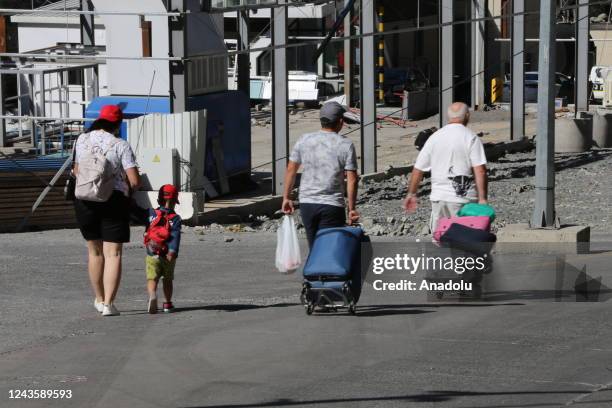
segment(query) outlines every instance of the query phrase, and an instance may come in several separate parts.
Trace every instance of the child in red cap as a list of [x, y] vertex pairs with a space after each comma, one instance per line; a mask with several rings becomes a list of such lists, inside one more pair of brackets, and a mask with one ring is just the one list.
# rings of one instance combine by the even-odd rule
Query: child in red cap
[[145, 232], [144, 242], [147, 254], [146, 259], [146, 268], [147, 286], [149, 297], [148, 312], [152, 314], [157, 313], [157, 288], [159, 280], [163, 277], [163, 290], [165, 298], [163, 305], [163, 312], [170, 313], [175, 309], [172, 302], [174, 271], [175, 265], [179, 250], [181, 234], [181, 217], [174, 212], [175, 205], [179, 203], [178, 196], [178, 190], [174, 185], [166, 184], [159, 189], [158, 200], [159, 207], [155, 209], [149, 209], [148, 220], [148, 225]]

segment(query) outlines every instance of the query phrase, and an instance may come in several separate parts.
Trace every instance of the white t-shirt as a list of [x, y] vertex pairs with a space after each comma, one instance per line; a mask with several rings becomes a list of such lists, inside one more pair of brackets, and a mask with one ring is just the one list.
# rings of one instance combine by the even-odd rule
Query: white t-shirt
[[430, 201], [442, 201], [460, 203], [466, 203], [478, 199], [474, 181], [472, 168], [487, 163], [483, 144], [477, 135], [461, 124], [449, 124], [436, 132], [429, 138], [420, 153], [414, 167], [425, 172], [431, 172], [431, 181], [432, 187]]
[[106, 158], [112, 165], [115, 170], [114, 172], [115, 176], [114, 189], [123, 192], [127, 197], [129, 194], [129, 187], [126, 178], [125, 170], [132, 168], [137, 167], [136, 159], [131, 147], [127, 141], [120, 139], [109, 133], [101, 130], [98, 130], [80, 135], [76, 142], [75, 153], [75, 161], [78, 165], [80, 157], [84, 154], [85, 148], [106, 150], [115, 140], [116, 143], [107, 154]]

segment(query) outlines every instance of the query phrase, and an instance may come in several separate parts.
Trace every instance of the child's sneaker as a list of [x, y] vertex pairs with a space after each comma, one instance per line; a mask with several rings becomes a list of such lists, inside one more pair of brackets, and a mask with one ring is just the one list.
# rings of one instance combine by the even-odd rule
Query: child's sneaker
[[175, 308], [172, 302], [167, 302], [163, 303], [163, 309], [164, 313], [170, 313], [174, 312]]
[[148, 304], [148, 313], [151, 314], [156, 314], [158, 310], [157, 299], [158, 298], [150, 298]]
[[105, 305], [107, 304], [103, 305], [103, 310], [102, 315], [105, 316], [116, 316], [120, 315], [120, 313], [114, 305], [115, 304]]

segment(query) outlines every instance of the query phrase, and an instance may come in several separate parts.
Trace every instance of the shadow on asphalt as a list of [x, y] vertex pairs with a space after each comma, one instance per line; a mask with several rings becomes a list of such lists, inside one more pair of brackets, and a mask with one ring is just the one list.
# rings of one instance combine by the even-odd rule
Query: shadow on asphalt
[[205, 311], [213, 311], [236, 312], [245, 310], [262, 309], [284, 307], [288, 307], [299, 306], [299, 303], [276, 303], [278, 304], [264, 305], [242, 304], [231, 304], [209, 305], [196, 306], [184, 307], [176, 307], [174, 313], [178, 313], [183, 312], [204, 310]]
[[[431, 313], [436, 312], [433, 310], [422, 310], [425, 309], [448, 307], [483, 307], [506, 306], [521, 306], [525, 304], [521, 303], [488, 304], [480, 303], [443, 303], [439, 304], [433, 303], [428, 303], [424, 304], [397, 304], [375, 305], [369, 305], [357, 306], [356, 317], [376, 317], [383, 316], [406, 315], [413, 315]], [[316, 311], [315, 316], [343, 316], [347, 315], [347, 310], [341, 308], [336, 311]]]
[[[278, 304], [264, 305], [242, 304], [203, 305], [199, 306], [175, 307], [174, 311], [171, 314], [194, 311], [213, 311], [236, 312], [247, 310], [262, 309], [281, 307], [289, 307], [300, 306], [300, 303], [276, 303]], [[146, 310], [140, 309], [138, 310], [131, 310], [121, 311], [122, 314], [129, 315], [149, 314]], [[160, 309], [157, 314], [164, 314]]]
[[[421, 310], [427, 308], [460, 307], [484, 307], [507, 306], [523, 306], [525, 303], [497, 303], [493, 304], [487, 303], [426, 303], [422, 304], [403, 304], [371, 305], [357, 306], [357, 316], [368, 317], [400, 315], [413, 315], [429, 313], [435, 312], [431, 310]], [[250, 310], [273, 308], [303, 306], [299, 303], [279, 303], [268, 305], [238, 304], [203, 305], [199, 306], [177, 307], [172, 314], [177, 313], [195, 311], [212, 311], [235, 312]], [[341, 308], [337, 311], [322, 311], [316, 312], [316, 316], [341, 316], [346, 315], [346, 310]], [[145, 310], [125, 310], [121, 314], [130, 315], [150, 314]], [[163, 314], [161, 311], [157, 314]]]
[[[420, 394], [380, 397], [370, 397], [340, 398], [304, 400], [283, 399], [247, 404], [233, 404], [207, 405], [184, 407], [182, 408], [253, 408], [276, 407], [284, 407], [314, 405], [349, 404], [349, 403], [403, 401], [408, 402], [417, 402], [421, 403], [430, 402], [446, 402], [456, 398], [508, 396], [551, 395], [574, 395], [579, 396], [585, 394], [585, 390], [560, 390], [558, 391], [536, 391], [482, 392], [460, 391], [432, 391]], [[530, 407], [559, 406], [559, 402], [555, 403], [538, 402], [533, 404], [508, 405], [504, 404], [503, 407], [518, 407], [525, 408]], [[500, 405], [478, 405], [479, 408], [498, 408]], [[603, 403], [612, 402], [612, 400], [607, 401], [597, 401]]]
[[483, 296], [483, 300], [490, 301], [525, 300], [550, 300], [554, 302], [606, 302], [612, 298], [612, 290], [608, 289], [598, 290], [594, 290], [592, 287], [601, 282], [595, 281], [594, 284], [591, 280], [588, 290], [583, 290], [579, 287], [574, 290], [532, 290], [510, 291], [486, 292]]

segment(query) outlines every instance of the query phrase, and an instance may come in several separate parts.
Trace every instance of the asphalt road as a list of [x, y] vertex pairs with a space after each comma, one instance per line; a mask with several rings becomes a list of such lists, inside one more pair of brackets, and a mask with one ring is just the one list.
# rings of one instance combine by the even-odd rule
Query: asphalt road
[[[547, 273], [550, 263], [531, 270], [517, 270], [515, 262], [507, 261], [505, 270], [495, 271], [503, 282], [509, 276], [518, 276], [512, 291], [494, 291], [480, 303], [451, 298], [438, 302], [428, 302], [424, 294], [384, 293], [365, 287], [357, 317], [340, 312], [307, 317], [299, 303], [300, 275], [281, 275], [273, 269], [274, 235], [261, 233], [197, 235], [186, 232], [175, 280], [177, 314], [146, 315], [143, 254], [137, 229], [125, 255], [124, 276], [117, 304], [123, 315], [104, 319], [94, 311], [86, 273], [86, 250], [75, 230], [0, 236], [0, 407], [228, 407], [558, 407], [563, 406], [612, 407], [612, 308], [607, 296], [600, 296], [597, 302], [579, 302], [572, 293], [545, 287], [520, 287], [532, 277]], [[612, 245], [601, 243], [592, 256], [589, 274], [604, 287], [612, 284], [611, 257], [607, 251]], [[9, 390], [71, 390], [71, 400], [10, 400]], [[572, 283], [585, 258], [577, 258], [565, 274]]]

